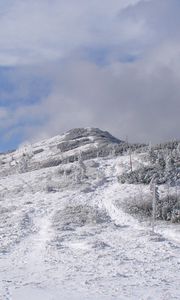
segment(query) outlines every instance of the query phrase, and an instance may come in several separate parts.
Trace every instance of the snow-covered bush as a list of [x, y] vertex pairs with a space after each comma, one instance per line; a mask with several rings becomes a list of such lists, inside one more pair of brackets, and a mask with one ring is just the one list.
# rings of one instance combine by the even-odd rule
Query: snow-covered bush
[[94, 208], [94, 207], [87, 205], [88, 204], [84, 205], [78, 204], [80, 205], [71, 205], [67, 206], [63, 209], [56, 212], [53, 218], [52, 222], [54, 227], [58, 230], [75, 230], [77, 226], [78, 227], [81, 227], [87, 224], [99, 224], [110, 221], [110, 218], [105, 211], [99, 210]]
[[[169, 195], [167, 196], [159, 199], [157, 203], [156, 204], [156, 219], [170, 221], [175, 223], [179, 223], [180, 221], [180, 196], [174, 195]], [[123, 202], [123, 209], [128, 213], [139, 216], [150, 217], [152, 214], [152, 196], [150, 195], [143, 196], [143, 198], [139, 193], [139, 195], [133, 198], [125, 199]]]
[[156, 214], [158, 219], [161, 219], [174, 222], [180, 222], [180, 195], [168, 195], [160, 199], [157, 205], [157, 209]]
[[140, 195], [137, 196], [133, 198], [129, 198], [124, 200], [122, 206], [123, 204], [123, 207], [124, 211], [133, 215], [146, 216], [151, 216], [152, 212], [152, 197], [150, 196], [143, 197]]
[[137, 184], [150, 184], [152, 177], [156, 175], [156, 177], [158, 181], [158, 183], [162, 183], [166, 182], [166, 179], [164, 177], [164, 173], [163, 171], [156, 168], [157, 167], [149, 166], [144, 166], [140, 168], [131, 172], [126, 172], [117, 177], [120, 183]]
[[144, 166], [138, 169], [131, 172], [125, 172], [119, 176], [118, 177], [118, 181], [123, 184], [125, 183], [132, 184], [150, 184], [152, 178], [156, 176], [157, 182], [157, 184], [163, 184], [168, 182], [172, 185], [180, 183], [180, 173], [179, 168], [166, 169], [166, 167], [159, 167], [159, 165], [154, 165], [150, 166]]
[[172, 212], [171, 221], [174, 223], [180, 223], [180, 206], [178, 209], [174, 208]]
[[148, 155], [147, 156], [147, 161], [148, 165], [138, 169], [133, 172], [126, 174], [124, 174], [119, 178], [120, 182], [149, 184], [152, 177], [156, 175], [157, 180], [157, 184], [163, 184], [167, 182], [171, 184], [178, 184], [180, 181], [180, 150], [179, 152], [180, 145], [178, 141], [175, 141], [167, 143], [158, 145], [151, 147], [146, 151]]
[[28, 171], [29, 157], [26, 155], [24, 153], [20, 159], [17, 164], [19, 173], [24, 173]]

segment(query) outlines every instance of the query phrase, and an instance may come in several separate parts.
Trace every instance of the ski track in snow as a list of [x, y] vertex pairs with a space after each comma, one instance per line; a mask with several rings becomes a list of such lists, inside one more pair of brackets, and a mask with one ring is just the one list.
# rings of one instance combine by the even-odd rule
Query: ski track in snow
[[[151, 228], [147, 222], [139, 222], [116, 206], [116, 201], [120, 201], [134, 193], [133, 186], [125, 185], [119, 185], [116, 178], [116, 165], [121, 162], [121, 158], [117, 160], [109, 159], [99, 159], [100, 165], [101, 178], [93, 182], [89, 189], [64, 189], [55, 193], [37, 192], [33, 194], [30, 190], [21, 196], [21, 189], [18, 197], [10, 197], [0, 202], [5, 208], [17, 206], [16, 211], [7, 213], [12, 215], [13, 221], [17, 222], [17, 232], [13, 232], [16, 225], [7, 227], [5, 218], [0, 228], [7, 230], [6, 234], [2, 232], [1, 244], [6, 239], [8, 240], [0, 254], [0, 300], [48, 300], [93, 299], [97, 300], [106, 299], [152, 300], [180, 299], [180, 256], [179, 231], [169, 227], [158, 224], [155, 235], [151, 233]], [[0, 181], [2, 185], [9, 184], [9, 190], [16, 188], [19, 182], [23, 183], [24, 189], [31, 189], [26, 183], [33, 187], [37, 179], [32, 173], [13, 176]], [[72, 226], [67, 227], [67, 220], [71, 223], [71, 216], [65, 207], [74, 206]], [[83, 213], [88, 214], [90, 221], [82, 224], [78, 223], [83, 220]], [[86, 211], [81, 213], [79, 207], [84, 207]], [[64, 222], [62, 212], [68, 215]], [[94, 215], [94, 208], [100, 215]], [[20, 227], [22, 234], [18, 236]], [[43, 173], [46, 178], [47, 170]], [[56, 218], [61, 223], [55, 222]]]

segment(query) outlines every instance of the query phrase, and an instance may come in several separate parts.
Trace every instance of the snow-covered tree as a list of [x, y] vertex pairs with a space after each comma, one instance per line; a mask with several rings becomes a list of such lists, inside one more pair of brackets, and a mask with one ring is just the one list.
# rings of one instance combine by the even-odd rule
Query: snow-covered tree
[[157, 158], [156, 163], [158, 166], [158, 167], [163, 169], [164, 168], [166, 164], [163, 153], [162, 152], [158, 152], [158, 154]]
[[83, 161], [82, 154], [83, 153], [79, 152], [78, 159], [78, 164], [80, 168], [80, 173], [81, 181], [86, 175], [86, 167]]
[[165, 164], [166, 171], [169, 172], [173, 170], [174, 170], [175, 166], [175, 162], [174, 158], [170, 155], [168, 156], [167, 156]]
[[28, 168], [28, 165], [29, 157], [24, 153], [20, 159], [19, 160], [17, 164], [19, 172], [22, 173], [27, 172]]
[[157, 158], [157, 154], [156, 153], [152, 147], [151, 146], [148, 150], [148, 156], [151, 163], [154, 164], [155, 163]]

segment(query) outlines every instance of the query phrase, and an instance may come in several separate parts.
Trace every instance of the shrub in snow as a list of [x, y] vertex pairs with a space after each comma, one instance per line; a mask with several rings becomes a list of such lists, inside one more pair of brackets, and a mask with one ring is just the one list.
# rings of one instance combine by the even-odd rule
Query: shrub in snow
[[79, 204], [81, 205], [69, 206], [68, 206], [61, 210], [57, 211], [53, 217], [53, 226], [58, 230], [75, 230], [76, 227], [80, 227], [85, 225], [88, 224], [99, 224], [110, 221], [110, 217], [107, 215], [105, 211], [100, 211], [88, 205], [83, 205]]
[[123, 175], [118, 176], [118, 179], [120, 183], [137, 184], [150, 184], [152, 177], [156, 175], [156, 178], [157, 176], [159, 182], [164, 183], [163, 176], [164, 178], [164, 173], [156, 168], [152, 166], [144, 166], [140, 168], [131, 172], [127, 172], [122, 174]]
[[62, 161], [61, 159], [57, 158], [51, 158], [47, 160], [42, 162], [40, 166], [39, 165], [39, 169], [44, 168], [54, 167], [57, 166], [61, 165]]
[[17, 165], [18, 165], [19, 174], [20, 173], [24, 173], [28, 171], [28, 165], [29, 159], [27, 155], [25, 154], [23, 154]]
[[35, 155], [43, 152], [45, 150], [41, 148], [33, 151], [33, 155]]
[[157, 218], [160, 219], [161, 219], [174, 222], [180, 222], [180, 196], [174, 195], [167, 195], [167, 196], [160, 199], [157, 205]]
[[173, 157], [168, 155], [166, 158], [165, 166], [166, 170], [166, 172], [169, 172], [175, 169], [175, 161]]
[[47, 193], [51, 193], [56, 192], [56, 189], [54, 185], [52, 184], [47, 184], [46, 189], [45, 189]]
[[163, 184], [168, 182], [172, 184], [172, 185], [177, 184], [179, 183], [180, 179], [180, 173], [179, 169], [175, 168], [168, 170], [164, 167], [164, 168], [159, 167], [159, 165], [150, 166], [144, 166], [138, 169], [131, 172], [126, 172], [117, 177], [120, 183], [137, 184], [150, 184], [151, 180], [155, 175], [157, 179], [157, 184]]
[[126, 199], [123, 203], [123, 209], [126, 210], [124, 211], [133, 215], [148, 216], [148, 217], [151, 216], [152, 212], [152, 197], [150, 196], [142, 197], [139, 193], [139, 195], [133, 198]]
[[178, 141], [173, 141], [173, 142], [157, 145], [146, 150], [148, 153], [147, 159], [148, 157], [149, 166], [144, 166], [132, 172], [125, 173], [119, 176], [119, 181], [122, 183], [138, 184], [141, 183], [145, 184], [149, 184], [153, 176], [156, 176], [157, 180], [157, 184], [163, 184], [168, 182], [172, 185], [179, 184], [180, 182], [180, 149], [179, 151], [180, 145]]
[[153, 164], [156, 162], [157, 158], [157, 154], [151, 146], [148, 151], [148, 158], [152, 165]]
[[[176, 223], [180, 222], [180, 196], [178, 196], [170, 195], [159, 199], [158, 200], [156, 204], [156, 211], [155, 218], [161, 220], [170, 221]], [[152, 214], [152, 201], [153, 203], [152, 195], [147, 195], [142, 197], [139, 193], [139, 195], [133, 198], [126, 199], [123, 203], [123, 209], [127, 212], [133, 215], [136, 215], [150, 217]]]
[[180, 208], [178, 209], [174, 208], [172, 212], [171, 221], [174, 223], [180, 223]]

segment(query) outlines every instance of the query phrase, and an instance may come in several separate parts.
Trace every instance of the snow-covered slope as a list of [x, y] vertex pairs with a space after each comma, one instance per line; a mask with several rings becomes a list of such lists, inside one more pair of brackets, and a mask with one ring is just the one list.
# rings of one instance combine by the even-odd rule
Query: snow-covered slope
[[[148, 299], [180, 299], [180, 230], [179, 225], [174, 226], [165, 222], [157, 223], [155, 233], [151, 232], [150, 220], [139, 221], [123, 211], [121, 204], [139, 194], [149, 195], [149, 186], [139, 185], [119, 184], [116, 176], [129, 168], [129, 156], [114, 156], [114, 150], [124, 143], [99, 130], [89, 128], [73, 130], [63, 135], [31, 145], [25, 145], [15, 152], [1, 155], [0, 202], [0, 299], [7, 300], [48, 300], [93, 299], [97, 300], [108, 299]], [[137, 167], [142, 164], [142, 154], [132, 154], [133, 166]], [[165, 191], [163, 185], [160, 192]]]
[[41, 169], [48, 167], [58, 166], [64, 163], [77, 161], [80, 154], [83, 156], [83, 160], [85, 160], [99, 156], [103, 157], [109, 155], [110, 152], [112, 152], [115, 146], [121, 149], [121, 145], [125, 144], [125, 143], [115, 138], [110, 134], [97, 128], [78, 128], [69, 131], [65, 134], [54, 137], [53, 138], [44, 140], [38, 143], [33, 144], [24, 144], [17, 150], [7, 154], [0, 154], [0, 176], [5, 176], [10, 174], [14, 174], [18, 172], [24, 172]]

